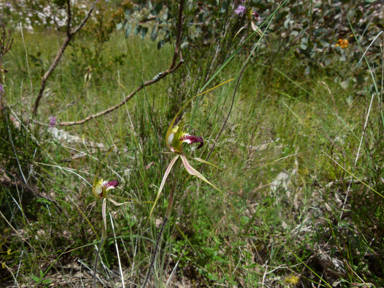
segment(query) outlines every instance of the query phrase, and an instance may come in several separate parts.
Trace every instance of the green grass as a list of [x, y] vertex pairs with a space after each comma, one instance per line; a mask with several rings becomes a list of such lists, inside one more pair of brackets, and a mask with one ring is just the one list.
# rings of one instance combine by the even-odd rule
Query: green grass
[[[164, 172], [171, 159], [164, 141], [166, 130], [174, 115], [181, 106], [180, 99], [187, 100], [197, 94], [198, 70], [189, 62], [179, 71], [188, 74], [184, 81], [178, 72], [138, 93], [134, 98], [115, 112], [78, 126], [60, 128], [82, 140], [77, 142], [58, 141], [49, 134], [47, 127], [31, 126], [23, 139], [14, 128], [14, 144], [29, 183], [55, 203], [25, 191], [0, 185], [0, 208], [8, 222], [2, 221], [0, 261], [5, 264], [0, 271], [1, 282], [13, 283], [13, 273], [19, 283], [33, 287], [39, 277], [55, 280], [58, 274], [69, 275], [65, 265], [75, 263], [85, 269], [77, 260], [93, 268], [95, 249], [102, 233], [101, 203], [93, 197], [90, 185], [98, 168], [100, 177], [121, 182], [117, 189], [109, 192], [117, 202], [134, 201], [120, 208], [107, 204], [114, 223], [114, 232], [108, 217], [107, 240], [102, 251], [103, 264], [111, 270], [119, 267], [114, 234], [126, 282], [139, 284], [145, 275], [171, 190], [175, 190], [175, 201], [171, 219], [165, 231], [152, 278], [156, 287], [164, 287], [171, 274], [173, 282], [184, 281], [188, 287], [261, 287], [262, 283], [272, 287], [290, 287], [290, 276], [297, 276], [304, 287], [311, 287], [310, 282], [325, 288], [339, 281], [338, 287], [351, 287], [352, 283], [371, 283], [379, 287], [383, 285], [382, 248], [383, 199], [372, 190], [382, 194], [382, 146], [381, 94], [375, 96], [364, 135], [363, 128], [371, 98], [368, 88], [372, 83], [369, 75], [361, 85], [351, 84], [345, 90], [339, 83], [353, 76], [354, 63], [314, 70], [308, 76], [294, 55], [290, 53], [271, 63], [274, 55], [264, 58], [252, 57], [246, 69], [235, 98], [233, 110], [209, 160], [226, 172], [206, 166], [203, 175], [223, 191], [226, 197], [195, 177], [189, 177], [178, 161], [169, 177], [163, 195], [149, 220], [149, 214]], [[36, 120], [48, 124], [50, 115], [57, 116], [58, 122], [79, 120], [116, 104], [142, 83], [168, 68], [173, 53], [169, 45], [158, 51], [155, 43], [132, 36], [127, 41], [117, 32], [105, 46], [101, 59], [94, 59], [77, 45], [69, 47], [56, 70], [49, 80]], [[5, 83], [7, 103], [18, 116], [25, 120], [30, 117], [30, 109], [38, 91], [42, 72], [47, 70], [62, 40], [56, 33], [25, 33], [25, 47], [19, 32], [14, 32], [15, 43], [2, 64], [9, 70]], [[233, 81], [192, 101], [183, 118], [190, 133], [204, 138], [205, 146], [200, 150], [185, 148], [191, 154], [204, 160], [229, 111], [234, 85]], [[217, 84], [237, 76], [245, 57], [239, 54], [218, 74]], [[13, 175], [20, 174], [14, 163], [15, 155], [10, 148], [4, 162], [10, 167], [1, 167]], [[286, 187], [279, 185], [273, 190], [271, 183], [284, 171], [291, 179]], [[325, 263], [321, 255], [326, 255], [345, 267], [343, 272], [335, 270], [334, 264]], [[93, 66], [91, 84], [85, 89], [84, 76], [89, 65]], [[85, 152], [86, 156], [70, 162], [65, 160], [80, 152]], [[104, 148], [92, 148], [84, 143], [91, 141], [104, 144]], [[349, 185], [350, 172], [369, 186], [356, 181]], [[355, 160], [362, 135], [362, 148], [356, 166]], [[90, 45], [91, 40], [77, 37], [76, 41]], [[1, 139], [8, 139], [3, 121]], [[191, 160], [192, 165], [199, 171], [203, 165]], [[124, 53], [123, 64], [115, 60]], [[346, 210], [340, 214], [347, 194]], [[187, 92], [179, 96], [180, 86]], [[119, 276], [109, 282], [120, 283]], [[107, 153], [113, 146], [117, 147], [106, 157]], [[27, 65], [25, 48], [29, 56]], [[354, 100], [348, 104], [350, 95]]]

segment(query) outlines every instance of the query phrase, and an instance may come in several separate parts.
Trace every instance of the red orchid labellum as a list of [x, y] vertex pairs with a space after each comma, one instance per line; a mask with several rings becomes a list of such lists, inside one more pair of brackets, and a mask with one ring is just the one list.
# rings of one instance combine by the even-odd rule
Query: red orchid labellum
[[101, 180], [97, 181], [96, 185], [94, 185], [92, 190], [95, 197], [100, 198], [107, 198], [107, 192], [112, 189], [116, 188], [119, 184], [120, 183], [116, 180], [108, 181], [103, 181], [103, 179], [99, 179]]
[[179, 154], [183, 154], [183, 150], [182, 143], [185, 142], [189, 144], [201, 142], [197, 149], [200, 149], [204, 144], [203, 138], [185, 133], [178, 127], [180, 126], [175, 126], [166, 136], [167, 140], [167, 144], [171, 151]]
[[103, 199], [102, 206], [102, 216], [104, 224], [104, 230], [106, 230], [106, 206], [107, 200], [108, 200], [114, 204], [114, 205], [119, 206], [129, 203], [130, 202], [119, 203], [110, 198], [107, 194], [108, 191], [116, 188], [119, 184], [120, 183], [116, 180], [108, 181], [103, 181], [103, 179], [97, 180], [97, 175], [96, 175], [92, 188], [93, 193], [96, 198]]

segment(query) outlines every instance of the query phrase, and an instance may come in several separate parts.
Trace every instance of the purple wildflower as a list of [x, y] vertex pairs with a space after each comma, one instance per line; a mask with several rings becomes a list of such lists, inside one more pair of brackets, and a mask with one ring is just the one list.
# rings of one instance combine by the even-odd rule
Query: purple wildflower
[[0, 85], [0, 94], [4, 94], [4, 89], [1, 83]]
[[56, 126], [56, 117], [52, 116], [50, 119], [49, 126], [50, 128], [54, 128], [52, 127]]
[[12, 8], [12, 6], [10, 2], [8, 1], [7, 0], [6, 5], [7, 7]]
[[246, 11], [246, 9], [243, 5], [239, 5], [235, 11], [234, 12], [238, 15], [243, 16]]

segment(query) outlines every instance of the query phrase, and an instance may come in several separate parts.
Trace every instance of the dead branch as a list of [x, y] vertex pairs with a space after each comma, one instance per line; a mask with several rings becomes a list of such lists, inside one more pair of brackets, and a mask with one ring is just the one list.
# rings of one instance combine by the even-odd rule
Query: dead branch
[[112, 112], [120, 107], [130, 100], [134, 95], [145, 87], [153, 84], [157, 82], [163, 78], [177, 70], [183, 63], [183, 61], [180, 61], [177, 66], [172, 69], [169, 69], [156, 75], [153, 79], [150, 80], [145, 82], [132, 92], [122, 101], [116, 105], [109, 108], [103, 111], [89, 116], [83, 119], [78, 121], [66, 122], [61, 122], [56, 125], [61, 126], [69, 126], [80, 125], [92, 119], [97, 118]]
[[[181, 42], [182, 27], [183, 21], [183, 16], [184, 0], [181, 0], [180, 3], [179, 16], [177, 26], [177, 35], [175, 48], [174, 53], [170, 67], [165, 71], [158, 74], [150, 80], [147, 81], [142, 84], [127, 96], [124, 100], [117, 104], [103, 111], [89, 116], [81, 120], [77, 121], [65, 122], [61, 122], [56, 125], [60, 126], [69, 126], [80, 125], [92, 119], [97, 118], [112, 112], [120, 107], [130, 100], [134, 95], [145, 87], [153, 84], [164, 78], [168, 75], [171, 74], [179, 68], [184, 62], [182, 55], [180, 46]], [[176, 66], [177, 57], [179, 57], [179, 62]]]
[[74, 35], [79, 31], [80, 31], [85, 24], [88, 20], [92, 13], [96, 5], [99, 0], [96, 0], [86, 14], [86, 15], [80, 24], [76, 28], [71, 31], [70, 27], [72, 18], [70, 7], [70, 0], [67, 0], [67, 12], [68, 16], [67, 21], [67, 28], [66, 37], [57, 54], [53, 62], [48, 70], [44, 75], [41, 81], [41, 87], [40, 89], [34, 105], [33, 113], [36, 117], [40, 101], [42, 97], [48, 79], [55, 69], [59, 62], [66, 48]]

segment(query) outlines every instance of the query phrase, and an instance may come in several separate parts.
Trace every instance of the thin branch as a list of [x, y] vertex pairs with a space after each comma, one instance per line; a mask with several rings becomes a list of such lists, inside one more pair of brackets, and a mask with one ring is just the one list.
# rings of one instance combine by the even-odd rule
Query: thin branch
[[68, 15], [67, 30], [66, 37], [57, 54], [53, 62], [48, 70], [44, 75], [41, 81], [41, 87], [40, 89], [34, 105], [33, 113], [36, 117], [40, 101], [44, 92], [47, 80], [53, 72], [57, 66], [65, 50], [72, 38], [85, 24], [89, 18], [94, 9], [96, 4], [97, 4], [98, 0], [94, 2], [83, 20], [74, 30], [70, 31], [71, 14], [70, 9], [70, 1], [68, 0]]
[[[176, 44], [173, 57], [172, 62], [169, 68], [165, 71], [158, 74], [152, 79], [147, 81], [143, 83], [126, 97], [123, 101], [103, 111], [89, 116], [79, 121], [63, 122], [56, 124], [59, 126], [69, 126], [80, 125], [92, 119], [100, 117], [112, 112], [122, 106], [131, 99], [134, 95], [145, 87], [153, 84], [164, 78], [168, 75], [171, 74], [179, 68], [184, 62], [182, 55], [180, 46], [181, 42], [181, 38], [183, 21], [182, 22], [184, 5], [185, 0], [181, 0], [180, 3], [179, 17], [177, 27], [177, 35]], [[176, 66], [177, 57], [179, 57], [180, 61]]]
[[111, 107], [103, 111], [96, 114], [91, 115], [83, 119], [78, 121], [66, 122], [61, 122], [56, 125], [61, 126], [69, 126], [80, 125], [92, 119], [97, 118], [112, 112], [120, 107], [130, 100], [134, 95], [145, 87], [153, 84], [157, 82], [163, 78], [177, 70], [183, 63], [183, 61], [180, 61], [176, 67], [172, 69], [169, 69], [156, 75], [154, 78], [141, 84], [136, 90], [132, 92], [122, 101], [114, 106]]
[[68, 15], [67, 24], [67, 35], [70, 34], [70, 27], [72, 15], [71, 17], [71, 11], [70, 0], [67, 0], [67, 17]]
[[92, 5], [90, 9], [87, 13], [84, 19], [83, 20], [83, 21], [70, 33], [74, 35], [75, 34], [80, 30], [81, 30], [90, 17], [95, 7], [99, 0], [96, 0]]
[[181, 57], [180, 58], [180, 61], [183, 61], [181, 51], [180, 44], [181, 46], [181, 38], [182, 30], [183, 18], [184, 0], [181, 0], [180, 3], [179, 14], [177, 26], [177, 33], [176, 44], [175, 48], [174, 55], [170, 69], [174, 68], [174, 67], [176, 64], [177, 56]]

